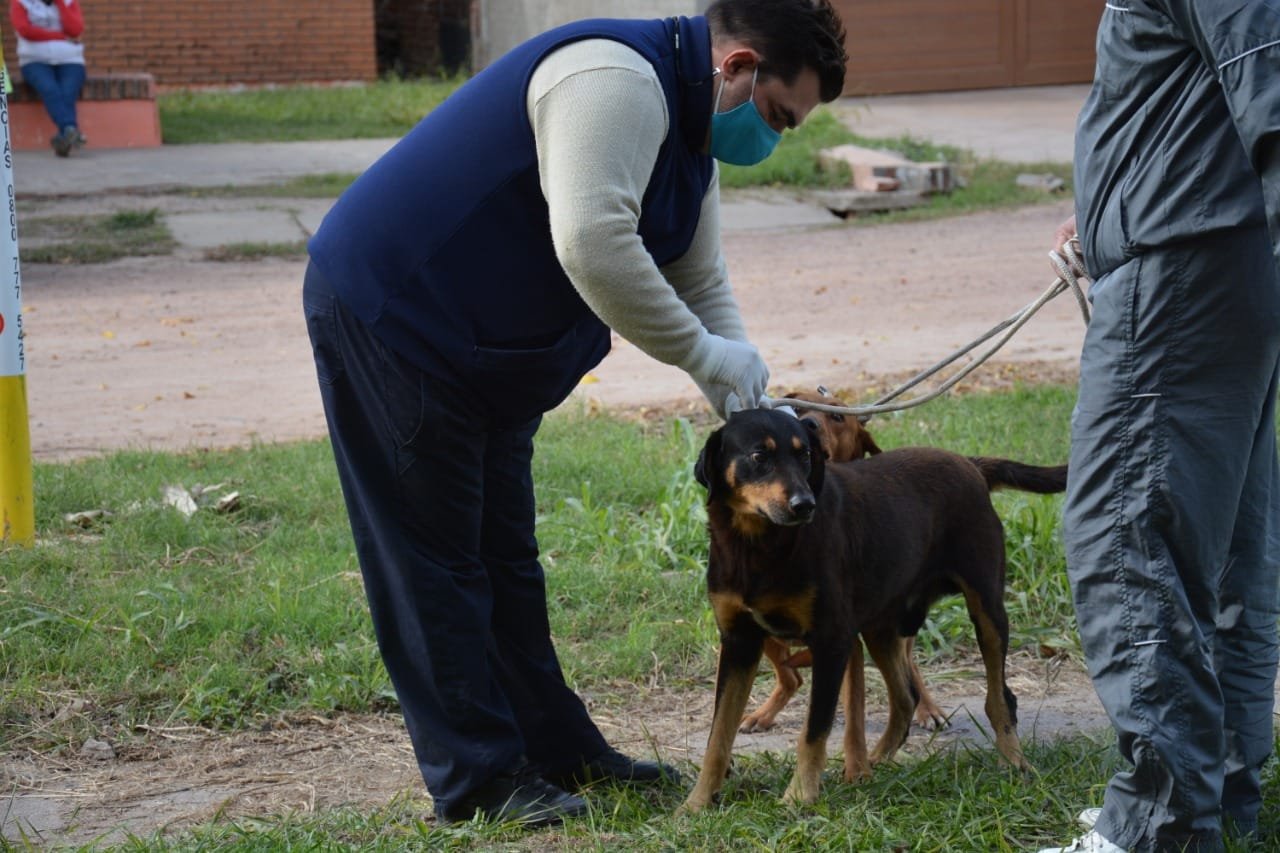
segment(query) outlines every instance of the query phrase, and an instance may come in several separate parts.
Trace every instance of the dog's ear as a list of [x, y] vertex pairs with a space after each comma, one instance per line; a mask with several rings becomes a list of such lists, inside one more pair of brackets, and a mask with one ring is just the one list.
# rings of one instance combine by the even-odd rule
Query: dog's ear
[[825, 477], [826, 454], [817, 431], [808, 433], [810, 453], [810, 470], [808, 478], [808, 483], [815, 499], [820, 495]]
[[720, 467], [721, 430], [717, 429], [708, 438], [700, 452], [694, 468], [694, 475], [698, 483], [708, 490], [709, 495], [714, 493], [722, 478]]

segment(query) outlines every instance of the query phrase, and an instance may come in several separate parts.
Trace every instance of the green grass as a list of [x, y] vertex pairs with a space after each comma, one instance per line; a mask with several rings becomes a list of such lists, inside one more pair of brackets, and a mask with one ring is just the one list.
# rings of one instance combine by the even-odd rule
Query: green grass
[[111, 214], [93, 215], [77, 215], [18, 218], [21, 261], [29, 263], [78, 264], [102, 263], [124, 257], [170, 254], [177, 245], [157, 209], [119, 211]]
[[190, 187], [182, 191], [182, 196], [194, 198], [336, 198], [358, 177], [358, 173], [324, 173], [315, 175], [308, 175], [273, 184], [231, 185], [216, 187]]
[[242, 242], [223, 245], [206, 249], [202, 254], [204, 260], [221, 262], [244, 261], [254, 261], [272, 258], [299, 259], [307, 257], [306, 240], [286, 242]]
[[849, 183], [849, 170], [824, 171], [819, 164], [817, 153], [822, 149], [851, 142], [856, 138], [826, 107], [818, 107], [798, 128], [784, 133], [775, 151], [765, 160], [754, 166], [740, 166], [721, 164], [720, 174], [721, 186], [728, 188], [741, 188], [758, 186], [830, 187]]
[[[5, 551], [0, 586], [0, 749], [46, 752], [69, 748], [105, 728], [125, 734], [139, 726], [196, 724], [224, 731], [248, 730], [294, 714], [388, 711], [396, 704], [374, 644], [330, 450], [323, 441], [178, 454], [127, 452], [83, 461], [35, 466], [38, 547]], [[1101, 784], [1120, 762], [1108, 739], [1075, 738], [1029, 746], [1036, 773], [1023, 780], [998, 767], [988, 745], [961, 746], [882, 768], [865, 786], [838, 785], [834, 761], [818, 804], [797, 810], [778, 803], [794, 761], [792, 754], [740, 755], [720, 806], [692, 817], [671, 817], [689, 785], [655, 792], [597, 791], [590, 818], [557, 830], [529, 833], [502, 826], [438, 827], [424, 819], [421, 800], [397, 800], [374, 812], [354, 809], [215, 821], [174, 837], [133, 838], [117, 850], [283, 850], [287, 849], [538, 850], [881, 850], [946, 851], [1019, 850], [1069, 838], [1076, 809], [1099, 801]], [[702, 490], [692, 481], [692, 462], [708, 429], [677, 420], [655, 425], [563, 413], [547, 419], [539, 435], [534, 465], [551, 622], [568, 680], [604, 706], [625, 701], [646, 685], [707, 691], [714, 675], [716, 636], [702, 582], [706, 550]], [[869, 425], [883, 447], [927, 444], [1048, 464], [1064, 460], [1072, 391], [1044, 387], [940, 399], [922, 408], [874, 419]], [[1058, 533], [1060, 498], [997, 493], [1010, 559], [1008, 595], [1014, 650], [1046, 643], [1078, 655]], [[935, 659], [975, 653], [972, 630], [957, 599], [936, 607], [919, 645]], [[242, 493], [240, 509], [224, 514], [205, 506], [188, 520], [161, 501], [168, 484], [213, 484]], [[1280, 830], [1280, 791], [1273, 766], [1268, 775], [1268, 832]], [[64, 515], [96, 508], [113, 513], [84, 530], [67, 522]], [[77, 698], [85, 702], [85, 712], [55, 721], [49, 713]]]
[[263, 142], [400, 137], [461, 84], [456, 80], [404, 80], [389, 77], [372, 84], [328, 87], [302, 86], [243, 91], [184, 91], [161, 94], [158, 102], [164, 144], [236, 142]]

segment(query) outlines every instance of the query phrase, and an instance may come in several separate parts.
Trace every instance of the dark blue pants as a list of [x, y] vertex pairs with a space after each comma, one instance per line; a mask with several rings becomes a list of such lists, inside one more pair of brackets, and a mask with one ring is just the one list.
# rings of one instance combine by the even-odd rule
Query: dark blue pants
[[57, 131], [61, 132], [67, 126], [78, 127], [76, 104], [84, 84], [86, 73], [85, 65], [76, 63], [54, 65], [43, 63], [29, 63], [21, 66], [22, 78], [37, 91]]
[[534, 531], [534, 498], [531, 474], [532, 440], [541, 418], [510, 429], [487, 424], [464, 390], [417, 368], [381, 344], [335, 297], [322, 276], [309, 266], [304, 283], [304, 305], [324, 407], [379, 648], [400, 703], [423, 777], [439, 811], [498, 773], [527, 760], [549, 773], [571, 769], [607, 747], [576, 694], [566, 685], [550, 637], [544, 582]]

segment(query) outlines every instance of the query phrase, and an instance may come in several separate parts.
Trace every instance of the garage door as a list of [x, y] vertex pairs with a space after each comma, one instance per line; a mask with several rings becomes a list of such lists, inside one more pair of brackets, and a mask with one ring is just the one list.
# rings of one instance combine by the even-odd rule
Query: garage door
[[845, 24], [850, 57], [845, 95], [948, 90], [1087, 82], [1092, 79], [1094, 64], [1094, 38], [1105, 0], [832, 0]]

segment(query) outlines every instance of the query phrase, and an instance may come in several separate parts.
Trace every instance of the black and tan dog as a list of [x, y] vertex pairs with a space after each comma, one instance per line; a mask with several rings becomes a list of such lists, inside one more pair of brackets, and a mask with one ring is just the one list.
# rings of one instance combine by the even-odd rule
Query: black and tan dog
[[[812, 655], [806, 646], [771, 636], [765, 639], [763, 654], [775, 671], [775, 686], [769, 697], [757, 708], [746, 715], [740, 725], [740, 731], [746, 733], [766, 731], [775, 726], [777, 717], [801, 686], [802, 680], [799, 669], [812, 666]], [[882, 453], [881, 449], [860, 418], [844, 414], [797, 407], [800, 420], [820, 440], [827, 462], [847, 462]], [[918, 696], [914, 719], [920, 726], [940, 728], [947, 724], [946, 714], [933, 698], [914, 659], [914, 637], [907, 637], [906, 648], [912, 685]], [[845, 406], [843, 402], [820, 385], [816, 392], [796, 391], [786, 394], [782, 401], [791, 400], [811, 401], [833, 406]]]
[[[683, 808], [695, 811], [708, 805], [721, 787], [766, 637], [802, 642], [812, 652], [813, 668], [810, 708], [798, 747], [797, 769], [784, 797], [793, 802], [815, 801], [842, 680], [846, 686], [845, 779], [865, 777], [870, 764], [890, 758], [906, 738], [915, 705], [904, 638], [916, 634], [932, 603], [945, 594], [962, 593], [976, 630], [988, 680], [985, 708], [1004, 761], [1027, 769], [1016, 731], [1016, 701], [1005, 680], [1008, 625], [1003, 602], [1005, 559], [1002, 525], [988, 497], [991, 488], [1002, 485], [1044, 493], [1062, 490], [1066, 467], [1043, 468], [1000, 459], [978, 459], [929, 448], [896, 449], [850, 463], [825, 463], [819, 439], [798, 419], [778, 411], [740, 411], [709, 437], [696, 465], [696, 477], [706, 488], [711, 544], [707, 586], [721, 638], [713, 723], [701, 773]], [[889, 723], [868, 760], [864, 730], [862, 656], [859, 635], [885, 679], [890, 699]]]

